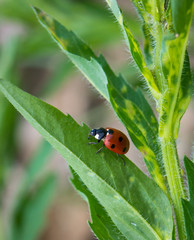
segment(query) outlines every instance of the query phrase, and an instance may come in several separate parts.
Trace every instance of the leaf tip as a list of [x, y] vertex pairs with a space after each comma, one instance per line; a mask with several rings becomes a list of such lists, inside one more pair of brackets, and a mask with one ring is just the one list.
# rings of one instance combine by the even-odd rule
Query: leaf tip
[[36, 14], [37, 14], [42, 11], [38, 8], [32, 5], [31, 6], [31, 7]]
[[46, 16], [46, 13], [42, 10], [37, 7], [36, 7], [32, 5], [33, 6], [31, 6], [36, 16], [40, 19], [41, 19]]

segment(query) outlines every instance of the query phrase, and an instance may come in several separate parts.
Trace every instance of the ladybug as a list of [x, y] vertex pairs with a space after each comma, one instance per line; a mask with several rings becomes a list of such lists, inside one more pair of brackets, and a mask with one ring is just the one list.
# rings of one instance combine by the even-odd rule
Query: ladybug
[[124, 159], [119, 155], [125, 154], [128, 152], [130, 145], [129, 141], [126, 135], [120, 131], [116, 129], [107, 127], [109, 128], [106, 128], [92, 129], [89, 134], [88, 138], [89, 140], [90, 136], [93, 136], [99, 141], [95, 142], [90, 142], [87, 144], [98, 144], [104, 137], [104, 143], [102, 147], [97, 151], [97, 153], [99, 152], [105, 147], [114, 152], [119, 156], [121, 157], [125, 166], [125, 162]]

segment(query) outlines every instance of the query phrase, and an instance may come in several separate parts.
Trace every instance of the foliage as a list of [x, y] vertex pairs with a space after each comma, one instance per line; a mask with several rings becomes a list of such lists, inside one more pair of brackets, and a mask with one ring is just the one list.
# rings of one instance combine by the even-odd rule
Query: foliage
[[[37, 239], [46, 224], [47, 212], [51, 206], [51, 202], [56, 194], [56, 175], [45, 175], [43, 170], [48, 163], [48, 159], [52, 152], [49, 144], [45, 143], [37, 150], [37, 155], [30, 160], [30, 165], [26, 168], [20, 160], [16, 163], [16, 157], [21, 148], [16, 141], [20, 120], [15, 109], [6, 99], [1, 93], [0, 95], [0, 166], [0, 218], [1, 224], [0, 235], [0, 239]], [[43, 31], [36, 19], [30, 6], [25, 0], [19, 0], [17, 3], [13, 0], [2, 0], [0, 3], [0, 29], [4, 26], [4, 22], [16, 26], [16, 33], [19, 26], [19, 32], [13, 37], [8, 36], [9, 41], [6, 41], [6, 36], [1, 35], [5, 41], [3, 40], [0, 47], [0, 76], [21, 87], [28, 86], [29, 79], [24, 82], [21, 76], [21, 72], [30, 67], [34, 69], [40, 69], [51, 73], [45, 85], [38, 91], [38, 96], [47, 97], [57, 91], [69, 78], [74, 72], [73, 64], [63, 55], [59, 53], [57, 46], [48, 37], [47, 33]], [[94, 4], [84, 4], [70, 1], [64, 5], [59, 0], [51, 1], [45, 1], [43, 0], [39, 2], [41, 8], [45, 9], [53, 15], [60, 17], [60, 21], [67, 23], [73, 23], [73, 27], [80, 31], [79, 33], [88, 38], [91, 43], [95, 46], [110, 44], [118, 40], [119, 34], [119, 28], [107, 16], [107, 11], [99, 5], [98, 10]], [[4, 202], [8, 200], [3, 197], [8, 188], [11, 176], [19, 164], [24, 170], [24, 175], [29, 175], [23, 177], [17, 193], [8, 209], [4, 209]], [[98, 39], [91, 33], [89, 25], [86, 29], [84, 22], [97, 26], [99, 21], [104, 22], [103, 27], [106, 34], [102, 35], [98, 34]], [[39, 221], [33, 221], [32, 218], [35, 213], [39, 215]], [[83, 26], [77, 25], [77, 20], [78, 17], [82, 18]], [[74, 16], [71, 14], [67, 16], [68, 12], [72, 12], [73, 7], [77, 9]], [[9, 211], [11, 212], [8, 221], [2, 215], [7, 215]], [[102, 27], [94, 29], [96, 32], [102, 30]], [[130, 72], [126, 67], [126, 74], [130, 76]], [[85, 10], [85, 15], [80, 13]], [[22, 185], [25, 181], [25, 186]]]
[[[22, 114], [44, 137], [48, 141], [52, 144], [67, 161], [80, 177], [89, 190], [105, 208], [115, 224], [127, 239], [134, 238], [137, 234], [142, 239], [149, 238], [147, 239], [170, 238], [173, 226], [172, 218], [172, 214], [169, 202], [167, 198], [160, 188], [150, 179], [139, 170], [131, 161], [128, 160], [125, 167], [121, 161], [117, 163], [115, 154], [107, 150], [103, 156], [99, 154], [94, 161], [91, 161], [92, 157], [96, 152], [97, 146], [89, 151], [90, 147], [87, 143], [87, 136], [89, 129], [86, 125], [80, 126], [69, 116], [66, 116], [61, 112], [55, 108], [28, 94], [4, 80], [1, 80], [0, 88], [5, 95], [9, 100]], [[75, 141], [75, 136], [79, 132], [79, 142]], [[133, 194], [134, 190], [137, 194]], [[161, 229], [157, 228], [161, 225]], [[102, 168], [101, 166], [108, 166]], [[120, 177], [122, 175], [122, 182]]]
[[[157, 120], [148, 102], [139, 89], [134, 90], [121, 75], [116, 76], [102, 55], [97, 56], [91, 48], [64, 25], [70, 26], [65, 20], [61, 25], [61, 19], [56, 20], [46, 13], [36, 7], [34, 10], [40, 22], [46, 29], [65, 54], [76, 66], [99, 92], [112, 106], [115, 112], [125, 126], [134, 144], [141, 152], [152, 180], [137, 168], [130, 160], [125, 157], [126, 167], [122, 163], [114, 153], [107, 150], [95, 156], [97, 146], [87, 146], [87, 135], [90, 129], [84, 124], [80, 127], [69, 115], [65, 115], [55, 108], [18, 88], [9, 81], [5, 80], [0, 80], [0, 90], [10, 102], [41, 134], [67, 161], [72, 170], [73, 177], [72, 182], [78, 191], [82, 192], [87, 197], [90, 207], [92, 222], [90, 226], [99, 239], [175, 239], [175, 225], [180, 240], [193, 239], [193, 232], [192, 228], [194, 216], [193, 209], [193, 181], [194, 171], [192, 162], [186, 156], [184, 160], [187, 175], [190, 199], [188, 199], [179, 164], [176, 143], [179, 130], [180, 121], [187, 108], [191, 98], [191, 90], [192, 80], [187, 46], [194, 5], [193, 0], [179, 1], [157, 1], [131, 0], [142, 20], [142, 24], [145, 40], [143, 54], [138, 42], [127, 25], [127, 21], [119, 8], [116, 0], [106, 0], [107, 4], [121, 28], [127, 46], [135, 63], [145, 80], [150, 94], [156, 103], [159, 119]], [[172, 208], [174, 211], [175, 222], [174, 224]], [[79, 133], [79, 141], [76, 140]]]
[[193, 219], [194, 213], [194, 174], [193, 176], [194, 170], [194, 163], [191, 161], [185, 156], [184, 161], [185, 169], [186, 167], [188, 181], [189, 187], [189, 201], [187, 200], [182, 199], [182, 203], [184, 211], [184, 215], [186, 226], [187, 238], [190, 240], [194, 238], [193, 226], [194, 222], [194, 217]]

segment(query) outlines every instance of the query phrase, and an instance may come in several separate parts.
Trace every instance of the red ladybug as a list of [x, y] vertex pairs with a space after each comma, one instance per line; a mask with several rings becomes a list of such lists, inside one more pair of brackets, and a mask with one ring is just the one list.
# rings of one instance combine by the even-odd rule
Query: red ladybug
[[[89, 142], [89, 144], [95, 144], [99, 143], [104, 137], [104, 142], [103, 147], [98, 150], [97, 153], [101, 151], [104, 147], [104, 146], [108, 148], [110, 150], [114, 152], [119, 156], [128, 152], [130, 145], [129, 141], [126, 135], [120, 131], [116, 129], [112, 128], [101, 128], [97, 129], [92, 129], [89, 134], [88, 138], [89, 140], [90, 135], [95, 137], [98, 141], [96, 142]], [[121, 157], [123, 160], [123, 161], [125, 160]], [[125, 165], [125, 162], [124, 163]]]

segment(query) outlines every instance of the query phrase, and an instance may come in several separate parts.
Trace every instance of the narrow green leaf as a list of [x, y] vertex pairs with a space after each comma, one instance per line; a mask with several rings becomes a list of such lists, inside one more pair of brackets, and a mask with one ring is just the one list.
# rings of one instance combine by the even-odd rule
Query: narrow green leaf
[[11, 228], [11, 240], [33, 240], [37, 239], [41, 232], [43, 226], [44, 226], [46, 219], [46, 214], [51, 203], [53, 198], [56, 187], [56, 176], [48, 176], [40, 186], [32, 191], [27, 191], [22, 197], [18, 203], [13, 214], [11, 224], [10, 222]]
[[141, 15], [145, 22], [147, 24], [152, 21], [153, 22], [155, 21], [160, 22], [162, 17], [164, 13], [164, 0], [161, 1], [157, 0], [132, 0], [132, 1], [136, 7], [140, 15]]
[[178, 94], [175, 109], [176, 109], [173, 116], [174, 130], [174, 135], [177, 136], [178, 134], [180, 123], [180, 121], [186, 110], [188, 106], [192, 96], [192, 79], [190, 67], [190, 60], [187, 51], [186, 51], [183, 68], [181, 79], [181, 83]]
[[[56, 176], [44, 176], [42, 170], [50, 155], [52, 150], [51, 146], [48, 142], [44, 141], [41, 145], [36, 154], [32, 158], [29, 165], [26, 170], [22, 179], [21, 184], [21, 188], [14, 202], [14, 208], [11, 217], [10, 222], [13, 223], [9, 227], [9, 231], [11, 231], [12, 237], [13, 240], [26, 239], [31, 239], [33, 240], [37, 238], [45, 223], [46, 215], [56, 191], [57, 182]], [[33, 222], [33, 216], [37, 214], [39, 216], [38, 221]]]
[[160, 94], [157, 86], [151, 72], [147, 67], [142, 53], [138, 42], [137, 41], [134, 37], [130, 30], [127, 26], [126, 22], [119, 8], [116, 0], [106, 0], [107, 3], [111, 10], [113, 14], [117, 20], [123, 32], [124, 38], [126, 41], [128, 47], [134, 60], [143, 76], [144, 76], [147, 82], [149, 88], [151, 92], [156, 99], [158, 99]]
[[144, 158], [146, 165], [151, 176], [162, 189], [168, 196], [168, 193], [163, 175], [166, 175], [162, 171], [163, 168], [162, 163], [161, 148], [160, 143], [158, 140], [158, 123], [149, 105], [140, 90], [135, 91], [128, 85], [124, 82], [121, 76], [118, 79], [117, 84], [114, 85], [110, 83], [109, 87], [110, 95], [111, 102], [113, 106], [119, 117], [126, 127], [132, 140], [135, 145], [141, 152]]
[[[42, 101], [24, 92], [5, 80], [0, 80], [0, 89], [8, 99], [17, 109], [42, 135], [67, 161], [70, 166], [75, 170], [89, 190], [96, 198], [105, 209], [112, 220], [122, 234], [128, 239], [138, 238], [143, 240], [148, 239], [171, 239], [173, 229], [172, 210], [169, 202], [166, 196], [156, 183], [143, 174], [134, 164], [125, 157], [126, 166], [117, 158], [116, 154], [106, 149], [98, 155], [95, 154], [99, 146], [94, 146], [88, 145], [87, 135], [90, 130], [86, 125], [80, 126], [69, 116], [66, 116], [57, 109]], [[76, 139], [79, 134], [79, 141]]]
[[175, 32], [173, 25], [172, 19], [172, 15], [171, 2], [170, 0], [165, 0], [165, 14], [166, 24], [167, 22], [166, 26], [166, 30], [167, 28], [169, 32]]
[[[160, 136], [166, 136], [170, 134], [175, 140], [178, 136], [179, 124], [180, 120], [186, 109], [188, 105], [190, 99], [189, 90], [183, 88], [189, 87], [191, 83], [189, 62], [188, 61], [188, 56], [186, 52], [186, 47], [188, 39], [189, 31], [193, 14], [194, 2], [189, 0], [187, 1], [182, 1], [177, 0], [171, 1], [172, 17], [172, 21], [176, 32], [174, 33], [166, 31], [165, 35], [163, 36], [161, 57], [164, 77], [167, 79], [167, 86], [165, 86], [166, 91], [165, 91], [161, 109], [161, 117], [160, 132]], [[188, 78], [184, 78], [183, 74], [184, 72], [183, 67], [185, 67], [187, 74]], [[175, 120], [176, 124], [174, 126], [174, 116], [179, 118]], [[181, 19], [185, 19], [182, 22]], [[186, 83], [183, 82], [186, 81]]]
[[153, 65], [154, 61], [153, 56], [154, 58], [154, 38], [152, 34], [151, 33], [150, 29], [152, 29], [152, 26], [147, 24], [144, 21], [143, 26], [143, 32], [145, 37], [144, 40], [144, 49], [146, 64], [152, 68], [154, 68], [150, 65]]
[[161, 43], [160, 42], [158, 38], [158, 34], [160, 37], [159, 31], [158, 31], [162, 25], [162, 24], [164, 17], [164, 1], [154, 0], [147, 1], [145, 0], [132, 0], [132, 1], [136, 8], [139, 15], [140, 15], [143, 22], [144, 43], [144, 48], [145, 58], [147, 65], [151, 68], [149, 69], [155, 70], [156, 63], [154, 58], [156, 54], [155, 53], [156, 45]]
[[26, 191], [31, 185], [35, 184], [37, 180], [41, 177], [41, 173], [43, 172], [43, 169], [48, 161], [51, 154], [53, 150], [51, 146], [47, 141], [43, 141], [40, 145], [40, 146], [36, 153], [32, 158], [30, 161], [29, 165], [26, 170], [25, 173], [25, 175], [23, 179], [23, 187], [22, 185], [23, 190], [21, 191]]
[[[151, 175], [161, 188], [166, 192], [166, 189], [160, 168], [161, 161], [161, 157], [159, 154], [159, 144], [157, 139], [158, 133], [158, 126], [154, 115], [150, 107], [141, 93], [133, 91], [129, 85], [124, 81], [122, 77], [116, 77], [104, 58], [103, 56], [96, 57], [92, 50], [72, 32], [70, 32], [56, 21], [40, 10], [36, 9], [36, 11], [41, 22], [57, 41], [60, 47], [64, 50], [66, 54], [71, 60], [84, 74], [104, 97], [109, 100], [109, 94], [107, 88], [107, 83], [115, 89], [114, 96], [114, 100], [111, 101], [116, 112], [127, 128], [132, 139], [137, 148], [142, 152]], [[123, 105], [127, 101], [123, 98], [127, 98], [128, 103], [127, 108], [135, 114], [128, 113], [126, 117], [122, 118], [122, 114], [126, 115], [123, 111]], [[111, 90], [110, 94], [114, 94]], [[118, 92], [122, 92], [123, 96]], [[117, 101], [115, 105], [113, 101]], [[137, 116], [134, 115], [138, 112]]]
[[187, 175], [188, 182], [189, 188], [189, 201], [182, 199], [182, 203], [184, 212], [185, 223], [187, 235], [187, 240], [193, 240], [194, 238], [194, 233], [193, 229], [194, 223], [194, 163], [188, 159], [185, 155], [183, 162], [184, 160], [184, 163]]
[[[161, 112], [160, 136], [170, 134], [176, 139], [178, 135], [179, 127], [179, 123], [181, 118], [186, 110], [187, 107], [190, 100], [191, 94], [189, 89], [191, 85], [191, 76], [189, 62], [189, 58], [186, 49], [189, 32], [190, 27], [193, 13], [194, 6], [194, 2], [189, 0], [187, 1], [182, 1], [174, 0], [176, 1], [171, 1], [172, 17], [173, 26], [176, 31], [176, 33], [168, 32], [164, 35], [162, 43], [162, 53], [161, 53], [163, 68], [163, 72], [165, 77], [168, 81], [167, 82], [168, 88], [164, 95]], [[186, 74], [186, 77], [183, 75]], [[183, 21], [180, 19], [184, 19]]]
[[126, 240], [126, 239], [121, 233], [112, 221], [105, 210], [100, 204], [97, 200], [87, 188], [73, 169], [71, 167], [71, 170], [73, 177], [71, 181], [75, 188], [87, 197], [89, 203], [92, 222], [93, 223], [89, 223], [90, 226], [93, 231], [98, 238], [100, 240], [118, 240], [118, 239], [122, 240]]
[[[6, 177], [7, 177], [10, 164], [13, 160], [13, 155], [15, 148], [15, 138], [16, 116], [16, 112], [12, 105], [8, 102], [6, 98], [0, 92], [0, 150], [0, 203], [1, 201], [1, 193], [3, 189], [3, 185], [6, 181]], [[7, 78], [14, 83], [17, 78], [17, 74], [15, 70], [16, 61], [18, 49], [19, 49], [18, 38], [15, 37], [4, 43], [0, 47], [0, 77]]]
[[[191, 98], [191, 86], [192, 82], [190, 70], [190, 66], [188, 54], [184, 54], [185, 52], [184, 44], [186, 40], [180, 37], [175, 38], [171, 33], [163, 42], [164, 46], [164, 52], [162, 53], [163, 63], [163, 68], [164, 74], [168, 80], [168, 88], [164, 94], [162, 106], [161, 120], [160, 129], [160, 135], [166, 135], [170, 133], [176, 139], [178, 135], [180, 121], [187, 108]], [[184, 63], [183, 67], [181, 65]], [[184, 62], [181, 61], [184, 60]]]
[[180, 34], [187, 35], [189, 30], [193, 13], [194, 3], [194, 1], [192, 0], [181, 1], [179, 0], [173, 0], [172, 2], [171, 0], [172, 18], [173, 23], [176, 33]]
[[42, 25], [50, 32], [57, 43], [71, 60], [81, 71], [85, 76], [97, 90], [101, 93], [103, 97], [109, 100], [108, 91], [106, 86], [107, 84], [107, 79], [101, 67], [97, 61], [95, 56], [92, 50], [81, 40], [72, 32], [68, 30], [58, 22], [40, 10], [34, 7], [34, 9]]

